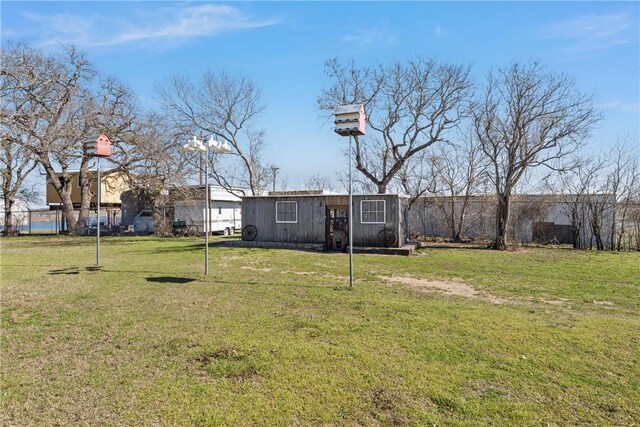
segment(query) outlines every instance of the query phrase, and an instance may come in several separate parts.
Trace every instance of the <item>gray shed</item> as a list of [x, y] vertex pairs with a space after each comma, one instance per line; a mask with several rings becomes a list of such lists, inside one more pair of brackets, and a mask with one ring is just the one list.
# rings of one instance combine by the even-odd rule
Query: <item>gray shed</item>
[[[327, 251], [342, 251], [348, 246], [348, 195], [340, 194], [325, 194], [321, 192], [303, 194], [294, 192], [285, 192], [267, 196], [245, 196], [242, 201], [242, 239], [246, 241], [321, 245]], [[404, 221], [406, 217], [407, 199], [396, 194], [353, 195], [353, 209], [354, 247], [401, 247], [405, 244]]]

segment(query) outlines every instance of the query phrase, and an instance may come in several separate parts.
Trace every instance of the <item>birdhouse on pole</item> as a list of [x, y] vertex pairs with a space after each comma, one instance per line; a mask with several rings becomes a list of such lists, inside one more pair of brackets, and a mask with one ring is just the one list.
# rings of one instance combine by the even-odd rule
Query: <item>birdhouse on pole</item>
[[338, 106], [334, 111], [335, 116], [335, 120], [334, 122], [336, 126], [334, 130], [337, 133], [342, 136], [354, 136], [365, 135], [366, 121], [365, 123], [366, 117], [363, 104], [354, 104], [350, 105]]
[[92, 157], [110, 157], [112, 154], [111, 150], [112, 142], [106, 134], [99, 134], [101, 135], [92, 136], [83, 141], [83, 144], [86, 150], [88, 155]]

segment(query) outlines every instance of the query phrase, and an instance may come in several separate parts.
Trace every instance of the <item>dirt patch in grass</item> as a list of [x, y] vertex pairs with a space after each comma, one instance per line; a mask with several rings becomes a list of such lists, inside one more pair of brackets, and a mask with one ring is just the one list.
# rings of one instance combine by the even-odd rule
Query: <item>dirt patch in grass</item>
[[611, 306], [615, 305], [613, 302], [604, 300], [598, 301], [600, 300], [594, 300], [593, 303], [597, 305]]
[[314, 271], [301, 271], [290, 269], [274, 270], [273, 268], [263, 267], [258, 267], [249, 265], [241, 267], [242, 269], [247, 270], [260, 272], [264, 273], [275, 272], [285, 275], [291, 274], [301, 276], [307, 276], [320, 277], [332, 280], [343, 282], [348, 281], [348, 276], [341, 276], [330, 274], [322, 273]]
[[440, 267], [445, 270], [453, 271], [457, 271], [461, 269], [461, 267], [460, 263], [450, 262], [449, 262], [442, 264]]
[[493, 381], [483, 380], [479, 380], [471, 385], [470, 392], [473, 396], [483, 399], [500, 399], [511, 400], [515, 394], [513, 390], [502, 384]]
[[270, 272], [274, 269], [270, 268], [262, 268], [251, 266], [243, 266], [242, 269], [247, 270], [257, 271], [264, 272]]
[[408, 419], [400, 412], [400, 407], [404, 400], [402, 395], [396, 392], [380, 388], [379, 389], [375, 389], [370, 392], [370, 399], [375, 410], [372, 414], [375, 419], [385, 425], [407, 425]]
[[481, 299], [496, 304], [503, 304], [509, 300], [485, 293], [481, 293], [472, 287], [463, 283], [452, 281], [430, 280], [404, 276], [380, 276], [380, 278], [388, 282], [400, 283], [408, 286], [411, 288], [426, 292], [438, 291], [452, 296], [456, 296], [473, 299]]
[[559, 299], [549, 300], [541, 300], [543, 303], [552, 305], [561, 306], [566, 304], [569, 300], [565, 298], [557, 298]]

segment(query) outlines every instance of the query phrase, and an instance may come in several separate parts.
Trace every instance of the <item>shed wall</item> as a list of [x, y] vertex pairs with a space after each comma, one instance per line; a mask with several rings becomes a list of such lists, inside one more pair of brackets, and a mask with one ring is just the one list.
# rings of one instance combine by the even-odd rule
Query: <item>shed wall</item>
[[[255, 241], [264, 242], [318, 243], [323, 244], [325, 240], [325, 201], [323, 196], [317, 197], [286, 197], [244, 198], [242, 206], [242, 222], [243, 228], [248, 225], [253, 225], [258, 229]], [[298, 208], [298, 223], [276, 223], [276, 201], [296, 201]]]
[[[242, 226], [253, 225], [257, 228], [256, 242], [309, 243], [324, 244], [326, 239], [326, 208], [348, 207], [348, 196], [338, 195], [320, 195], [299, 197], [294, 196], [266, 197], [243, 197], [242, 216]], [[353, 210], [354, 246], [368, 246], [375, 247], [380, 246], [378, 234], [385, 228], [393, 230], [398, 237], [395, 247], [404, 246], [403, 213], [405, 200], [395, 195], [353, 195]], [[361, 206], [362, 200], [385, 200], [385, 223], [362, 223]], [[276, 223], [276, 202], [295, 201], [298, 207], [298, 223]]]
[[[354, 204], [353, 209], [353, 229], [354, 227], [353, 242], [354, 246], [360, 246], [375, 247], [380, 246], [378, 236], [382, 230], [386, 228], [394, 231], [398, 237], [395, 247], [401, 247], [404, 243], [402, 236], [400, 200], [397, 195], [386, 195], [381, 195], [354, 196], [353, 199]], [[385, 223], [376, 224], [362, 223], [361, 209], [363, 200], [384, 200], [386, 213]]]

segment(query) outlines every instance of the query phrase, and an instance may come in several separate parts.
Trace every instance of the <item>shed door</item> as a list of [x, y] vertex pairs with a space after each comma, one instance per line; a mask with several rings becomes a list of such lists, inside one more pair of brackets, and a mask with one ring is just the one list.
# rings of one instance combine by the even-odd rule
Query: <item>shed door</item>
[[329, 251], [341, 251], [348, 246], [348, 207], [344, 207], [329, 208], [326, 209], [326, 221], [325, 219], [326, 229], [325, 248]]

